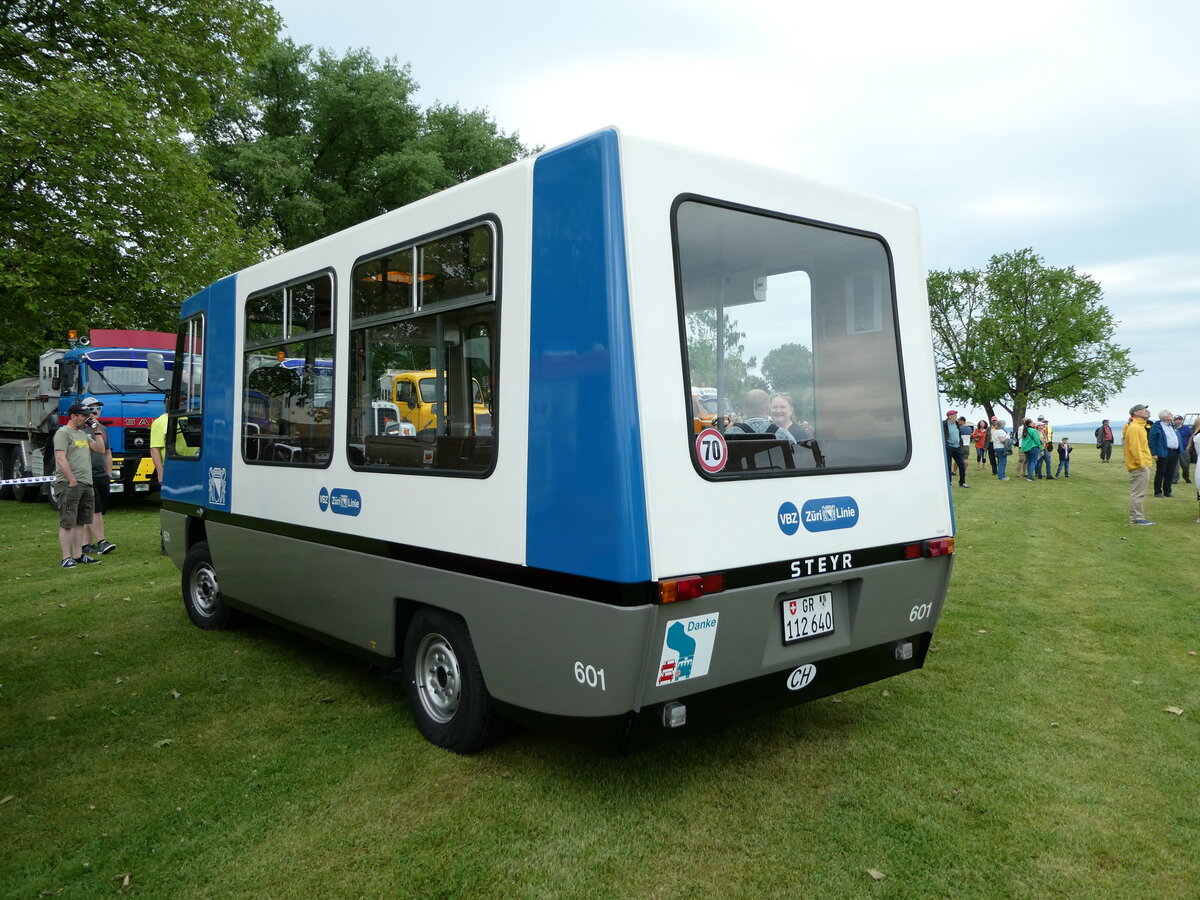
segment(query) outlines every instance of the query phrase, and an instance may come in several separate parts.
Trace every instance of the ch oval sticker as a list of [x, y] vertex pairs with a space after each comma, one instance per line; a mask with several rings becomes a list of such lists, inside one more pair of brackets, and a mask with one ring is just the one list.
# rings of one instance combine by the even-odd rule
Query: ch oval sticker
[[808, 686], [815, 680], [816, 672], [816, 667], [812, 664], [806, 664], [796, 668], [790, 674], [787, 681], [787, 688], [792, 691], [798, 691]]

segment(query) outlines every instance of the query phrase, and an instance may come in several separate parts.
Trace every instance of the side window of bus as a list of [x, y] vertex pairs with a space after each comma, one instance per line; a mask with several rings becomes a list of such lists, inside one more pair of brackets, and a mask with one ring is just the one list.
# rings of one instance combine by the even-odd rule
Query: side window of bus
[[497, 224], [489, 219], [449, 234], [383, 251], [359, 260], [354, 267], [352, 288], [350, 400], [347, 451], [351, 467], [362, 469], [486, 475], [494, 465], [495, 375], [496, 271]]
[[248, 463], [307, 466], [328, 466], [332, 451], [334, 360], [333, 312], [334, 280], [327, 272], [249, 296], [246, 305], [242, 406], [242, 454]]
[[[880, 237], [693, 198], [684, 198], [676, 203], [674, 225], [685, 380], [688, 434], [696, 467], [703, 477], [718, 479], [904, 467], [909, 457], [910, 437], [905, 408], [890, 253]], [[696, 437], [711, 427], [722, 435]]]
[[181, 325], [177, 340], [165, 445], [167, 459], [193, 459], [199, 456], [202, 444], [203, 424], [203, 381], [205, 341], [205, 319], [201, 314], [185, 320]]

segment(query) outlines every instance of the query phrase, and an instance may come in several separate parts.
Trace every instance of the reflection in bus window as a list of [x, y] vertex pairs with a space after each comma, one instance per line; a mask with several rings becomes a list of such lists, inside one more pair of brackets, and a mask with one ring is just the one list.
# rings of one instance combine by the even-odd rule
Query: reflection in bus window
[[332, 333], [333, 278], [326, 273], [248, 298], [246, 310], [246, 348], [242, 359], [246, 387], [242, 399], [242, 454], [246, 462], [317, 466], [329, 465], [332, 445], [334, 362], [334, 339]]
[[[888, 251], [880, 238], [749, 211], [689, 200], [678, 204], [675, 222], [687, 374], [694, 389], [687, 398], [692, 434], [703, 421], [695, 406], [702, 397], [708, 414], [723, 408], [730, 463], [712, 478], [904, 466], [909, 450]], [[799, 444], [781, 450], [774, 425], [764, 425], [758, 402], [747, 412], [745, 399], [752, 390], [786, 395], [794, 411], [788, 431]]]
[[181, 459], [198, 458], [202, 447], [203, 423], [203, 383], [205, 340], [205, 317], [200, 315], [189, 318], [181, 324], [177, 338], [172, 390], [173, 408], [169, 410], [164, 448], [168, 459]]
[[[491, 292], [494, 236], [491, 225], [482, 224], [417, 245], [361, 260], [355, 267], [352, 293], [351, 376], [352, 391], [347, 454], [353, 467], [483, 474], [491, 470], [494, 454], [494, 360], [495, 298]], [[419, 263], [415, 280], [406, 268], [414, 259]]]

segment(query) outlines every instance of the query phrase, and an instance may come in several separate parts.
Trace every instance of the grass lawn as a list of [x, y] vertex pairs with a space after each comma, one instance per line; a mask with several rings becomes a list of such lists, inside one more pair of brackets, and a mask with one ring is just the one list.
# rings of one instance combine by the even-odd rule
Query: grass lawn
[[157, 509], [133, 504], [109, 512], [107, 533], [120, 547], [97, 567], [60, 571], [54, 514], [43, 504], [0, 503], [0, 896], [107, 897], [123, 892], [150, 897], [463, 897], [1196, 898], [1200, 892], [1200, 531], [1194, 488], [1181, 484], [1174, 500], [1146, 500], [1155, 528], [1127, 526], [1127, 473], [1080, 447], [1070, 480], [1002, 483], [972, 468], [969, 491], [956, 488], [957, 560], [948, 601], [924, 670], [669, 747], [614, 762], [527, 731], [476, 757], [458, 757], [425, 743], [413, 726], [399, 685], [378, 681], [360, 662], [264, 623], [229, 633], [202, 633], [185, 619], [175, 567], [158, 554]]

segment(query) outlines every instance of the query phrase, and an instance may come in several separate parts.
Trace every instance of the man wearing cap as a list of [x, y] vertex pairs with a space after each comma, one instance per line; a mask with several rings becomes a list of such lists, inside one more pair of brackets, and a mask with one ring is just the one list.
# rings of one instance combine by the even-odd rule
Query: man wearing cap
[[1178, 434], [1173, 423], [1173, 414], [1165, 409], [1160, 411], [1158, 419], [1151, 428], [1148, 437], [1149, 449], [1155, 460], [1154, 489], [1154, 496], [1158, 498], [1170, 498], [1172, 494], [1172, 479], [1178, 462], [1180, 443]]
[[1053, 429], [1048, 418], [1043, 417], [1039, 423], [1039, 431], [1043, 438], [1042, 455], [1038, 465], [1044, 464], [1045, 470], [1045, 478], [1051, 480], [1058, 477], [1052, 474], [1051, 464], [1055, 446]]
[[92, 521], [94, 512], [91, 453], [105, 453], [105, 445], [97, 433], [100, 424], [90, 420], [88, 410], [77, 402], [68, 409], [68, 422], [56, 431], [53, 438], [56, 472], [55, 488], [59, 501], [60, 526], [59, 530], [60, 546], [63, 556], [61, 568], [99, 562], [81, 551], [87, 527]]
[[943, 439], [947, 460], [949, 480], [953, 478], [954, 468], [957, 464], [959, 475], [959, 486], [963, 488], [970, 487], [965, 483], [966, 471], [966, 465], [963, 453], [962, 438], [957, 420], [958, 410], [949, 410], [943, 423]]
[[106, 554], [116, 549], [116, 544], [106, 539], [104, 521], [110, 493], [110, 481], [113, 468], [113, 460], [107, 427], [100, 421], [103, 402], [93, 397], [87, 397], [81, 402], [97, 427], [96, 433], [104, 443], [105, 449], [103, 453], [91, 452], [92, 482], [95, 506], [92, 522], [87, 528], [87, 533], [90, 540], [82, 548], [84, 556]]
[[[1037, 416], [1036, 428], [1041, 444], [1038, 450], [1038, 458], [1033, 471], [1038, 479], [1052, 478], [1050, 461], [1052, 450], [1050, 442], [1052, 438], [1052, 431], [1047, 420], [1044, 416]], [[1043, 463], [1045, 468], [1045, 477], [1043, 473]]]
[[1149, 467], [1153, 459], [1149, 449], [1147, 433], [1147, 425], [1149, 418], [1148, 407], [1140, 404], [1130, 408], [1130, 419], [1123, 429], [1123, 447], [1126, 466], [1130, 476], [1130, 500], [1129, 511], [1130, 523], [1134, 525], [1155, 525], [1144, 516], [1144, 502], [1149, 482]]
[[1100, 452], [1100, 462], [1105, 463], [1110, 462], [1114, 438], [1109, 419], [1103, 419], [1101, 426], [1095, 430], [1095, 435]]

